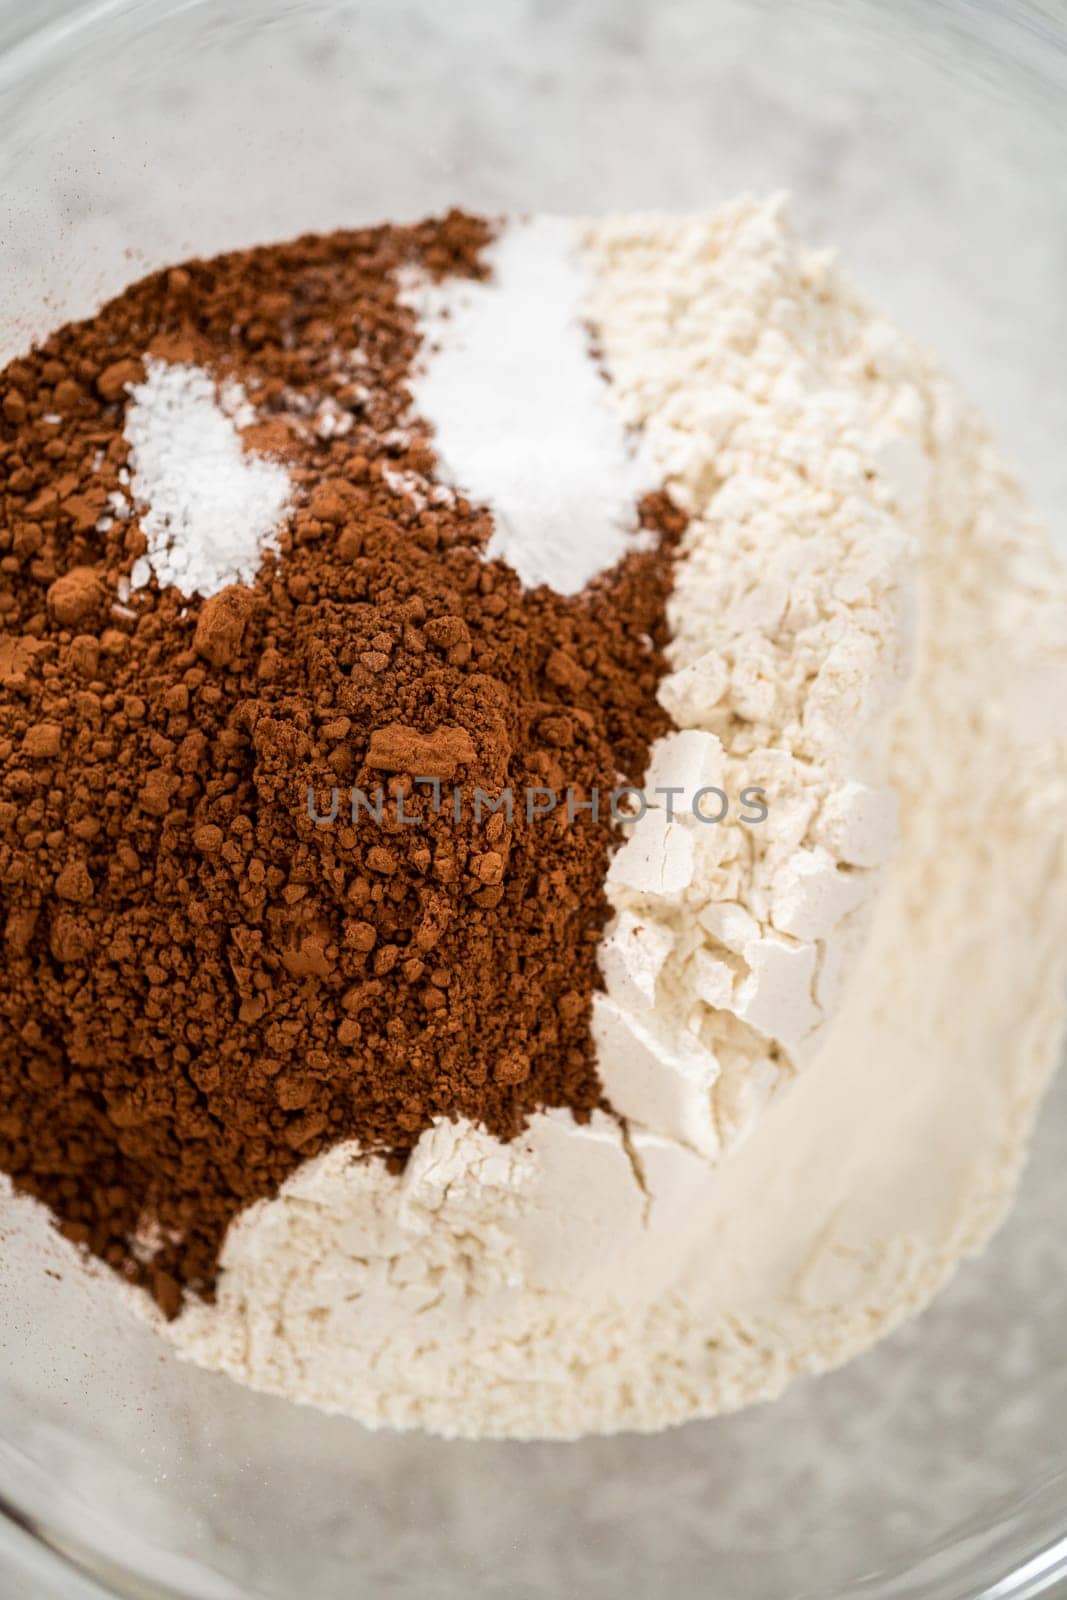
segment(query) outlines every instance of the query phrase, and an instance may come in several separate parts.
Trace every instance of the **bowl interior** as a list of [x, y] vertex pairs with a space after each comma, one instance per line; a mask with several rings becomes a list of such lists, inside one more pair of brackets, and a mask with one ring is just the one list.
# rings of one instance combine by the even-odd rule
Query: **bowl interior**
[[[93, 5], [0, 3], [0, 359], [160, 264], [237, 245], [447, 207], [567, 211], [709, 207], [740, 191], [792, 190], [796, 223], [820, 244], [837, 246], [865, 291], [941, 352], [992, 417], [1050, 521], [1067, 501], [1064, 252], [1067, 205], [1066, 30], [1040, 7], [815, 1], [786, 10], [753, 0], [579, 0], [290, 3], [285, 0], [111, 0]], [[1054, 1541], [1067, 1523], [1059, 1474], [1067, 1470], [1067, 1239], [1064, 1235], [1067, 1082], [1049, 1098], [1019, 1206], [982, 1261], [967, 1265], [927, 1315], [843, 1372], [798, 1386], [774, 1406], [658, 1435], [554, 1444], [458, 1444], [382, 1433], [257, 1396], [182, 1364], [75, 1274], [47, 1277], [37, 1263], [48, 1225], [26, 1202], [0, 1206], [0, 1501], [118, 1594], [340, 1598], [356, 1588], [399, 1596], [676, 1594], [759, 1600], [807, 1592], [938, 1597], [974, 1593]]]

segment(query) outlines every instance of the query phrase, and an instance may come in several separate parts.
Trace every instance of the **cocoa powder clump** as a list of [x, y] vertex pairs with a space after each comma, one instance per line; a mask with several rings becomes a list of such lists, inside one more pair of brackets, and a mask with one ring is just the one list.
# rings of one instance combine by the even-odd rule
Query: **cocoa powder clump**
[[[656, 550], [630, 556], [577, 597], [524, 589], [506, 564], [485, 560], [491, 514], [455, 495], [434, 495], [434, 442], [412, 411], [407, 379], [420, 340], [412, 312], [397, 299], [398, 269], [481, 276], [488, 224], [456, 213], [418, 226], [363, 229], [189, 263], [138, 283], [89, 321], [64, 328], [0, 376], [0, 912], [6, 980], [0, 998], [0, 1167], [55, 1211], [66, 1233], [152, 1292], [170, 1316], [188, 1287], [210, 1294], [226, 1226], [245, 1205], [271, 1195], [301, 1161], [346, 1138], [400, 1166], [432, 1118], [468, 1116], [508, 1140], [535, 1108], [566, 1106], [583, 1119], [602, 1101], [589, 1029], [598, 939], [608, 914], [602, 883], [615, 836], [607, 814], [527, 816], [521, 796], [534, 786], [582, 797], [642, 778], [650, 742], [667, 724], [656, 703], [672, 550], [684, 520], [663, 495], [648, 497], [640, 516], [661, 536]], [[107, 514], [126, 477], [125, 407], [147, 357], [197, 362], [243, 384], [258, 416], [244, 442], [288, 464], [296, 507], [254, 581], [205, 598], [150, 584], [127, 595], [131, 568], [146, 546], [137, 521]]]
[[194, 649], [216, 669], [231, 667], [239, 661], [249, 625], [255, 609], [255, 597], [251, 590], [241, 585], [232, 585], [205, 600], [201, 608], [193, 639]]

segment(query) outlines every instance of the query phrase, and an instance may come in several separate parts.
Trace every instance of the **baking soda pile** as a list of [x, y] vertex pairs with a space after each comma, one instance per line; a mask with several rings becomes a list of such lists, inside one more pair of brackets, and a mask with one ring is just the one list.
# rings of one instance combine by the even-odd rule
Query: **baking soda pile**
[[573, 246], [573, 227], [561, 219], [542, 217], [511, 224], [488, 249], [489, 279], [435, 284], [409, 279], [406, 298], [419, 314], [427, 347], [413, 386], [415, 409], [432, 422], [440, 471], [474, 500], [491, 505], [495, 527], [485, 555], [506, 560], [528, 587], [544, 582], [562, 594], [577, 593], [630, 550], [654, 545], [635, 512], [642, 495], [660, 486], [658, 470], [641, 452], [641, 436], [626, 438], [623, 420], [593, 360], [584, 318], [589, 276]]
[[[1065, 877], [1067, 585], [987, 430], [928, 357], [856, 298], [835, 267], [797, 244], [777, 205], [744, 201], [706, 218], [442, 224], [321, 242], [322, 260], [248, 258], [232, 282], [262, 276], [262, 305], [235, 319], [218, 283], [175, 269], [146, 366], [98, 378], [108, 424], [86, 414], [80, 460], [105, 449], [107, 482], [89, 497], [72, 483], [19, 572], [0, 653], [9, 709], [0, 876], [16, 999], [0, 1164], [127, 1280], [123, 1292], [184, 1355], [254, 1386], [382, 1424], [470, 1435], [554, 1436], [664, 1425], [776, 1395], [792, 1376], [837, 1365], [921, 1307], [1003, 1215], [1061, 1036], [1067, 940]], [[459, 787], [642, 785], [649, 802], [631, 822], [505, 819], [454, 829], [413, 791], [419, 774]], [[65, 756], [78, 714], [106, 742], [134, 819], [97, 843]], [[385, 834], [366, 821], [316, 828], [293, 798], [354, 782], [410, 793], [418, 826]], [[705, 787], [765, 794], [766, 822], [702, 822], [688, 798]], [[33, 759], [45, 763], [80, 846], [73, 861], [46, 804], [30, 829]], [[29, 434], [22, 389], [12, 385], [8, 423]], [[210, 342], [225, 324], [242, 333], [223, 361]], [[335, 271], [328, 307], [301, 300]], [[43, 493], [24, 462], [26, 511]], [[89, 1122], [86, 1081], [107, 1109]], [[991, 770], [1026, 776], [990, 789]]]

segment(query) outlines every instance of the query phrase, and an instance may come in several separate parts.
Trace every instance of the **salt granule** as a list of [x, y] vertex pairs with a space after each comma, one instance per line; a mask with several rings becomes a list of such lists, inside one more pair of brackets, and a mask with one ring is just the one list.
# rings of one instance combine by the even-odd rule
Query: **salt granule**
[[403, 299], [419, 313], [426, 339], [426, 356], [412, 383], [415, 411], [432, 425], [440, 474], [472, 500], [489, 505], [496, 525], [485, 555], [507, 561], [527, 586], [546, 583], [561, 594], [575, 593], [631, 550], [651, 547], [656, 539], [639, 527], [636, 503], [659, 483], [656, 472], [627, 428], [595, 361], [583, 317], [588, 283], [576, 225], [561, 218], [541, 217], [508, 224], [485, 254], [491, 275], [485, 282], [451, 278], [440, 285], [410, 278], [403, 287]]
[[141, 587], [153, 572], [162, 586], [175, 585], [187, 594], [211, 595], [232, 582], [250, 583], [290, 506], [290, 482], [285, 467], [244, 450], [238, 428], [255, 419], [240, 383], [229, 379], [219, 390], [210, 374], [195, 365], [147, 359], [145, 381], [131, 387], [124, 434], [131, 448], [132, 496], [140, 508], [140, 527], [147, 541], [146, 555], [135, 563], [132, 574], [133, 587]]

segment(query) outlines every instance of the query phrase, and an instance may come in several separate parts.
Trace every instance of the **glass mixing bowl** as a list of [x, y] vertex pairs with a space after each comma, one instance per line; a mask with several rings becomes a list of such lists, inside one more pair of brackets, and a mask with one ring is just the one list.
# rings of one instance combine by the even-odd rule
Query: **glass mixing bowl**
[[[149, 270], [183, 256], [366, 220], [411, 217], [456, 203], [486, 209], [706, 208], [740, 190], [791, 189], [798, 223], [820, 243], [837, 245], [867, 293], [940, 350], [992, 417], [1052, 523], [1066, 504], [1067, 21], [1061, 5], [821, 0], [785, 7], [756, 0], [224, 0], [0, 0], [0, 359]], [[775, 1405], [665, 1433], [558, 1444], [456, 1443], [382, 1433], [252, 1394], [178, 1362], [144, 1329], [33, 1267], [16, 1229], [0, 1246], [0, 1593], [45, 1596], [119, 1595], [196, 1600], [337, 1600], [355, 1593], [404, 1597], [714, 1596], [716, 1600], [783, 1600], [795, 1596], [1023, 1597], [1048, 1592], [1067, 1576], [1067, 1080], [1047, 1102], [1018, 1207], [981, 1261], [967, 1265], [925, 1316], [837, 1375], [801, 1383]]]

